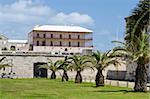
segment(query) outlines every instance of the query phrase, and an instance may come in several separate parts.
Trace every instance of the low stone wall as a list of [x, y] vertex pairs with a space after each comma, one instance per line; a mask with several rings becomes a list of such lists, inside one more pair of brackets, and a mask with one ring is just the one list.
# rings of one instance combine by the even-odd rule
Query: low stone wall
[[[133, 90], [135, 83], [133, 82], [125, 81], [111, 80], [105, 80], [105, 85], [115, 86], [122, 87], [132, 88]], [[83, 78], [83, 82], [88, 82], [95, 83], [95, 80], [91, 78], [89, 79]], [[148, 91], [150, 91], [150, 83], [146, 84], [148, 85], [147, 88]], [[71, 78], [71, 80], [74, 80], [74, 78]]]

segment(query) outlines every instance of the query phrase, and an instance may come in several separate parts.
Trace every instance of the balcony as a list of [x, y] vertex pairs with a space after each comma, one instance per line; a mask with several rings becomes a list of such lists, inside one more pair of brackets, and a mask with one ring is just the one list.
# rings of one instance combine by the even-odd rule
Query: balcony
[[[79, 46], [75, 45], [77, 46], [73, 45], [70, 46], [66, 45], [60, 45], [62, 46], [58, 45], [54, 45], [50, 47], [82, 47], [80, 48], [85, 47], [93, 48], [93, 45], [91, 45], [85, 46], [87, 45], [83, 46]], [[49, 46], [50, 46], [50, 45], [49, 44]]]
[[54, 37], [50, 38], [52, 37], [47, 37], [43, 38], [43, 37], [36, 36], [32, 38], [37, 39], [46, 39], [57, 40], [61, 40], [59, 39], [64, 40], [78, 40], [85, 41], [89, 41], [93, 40], [92, 37], [88, 38], [65, 38], [61, 37], [61, 38]]

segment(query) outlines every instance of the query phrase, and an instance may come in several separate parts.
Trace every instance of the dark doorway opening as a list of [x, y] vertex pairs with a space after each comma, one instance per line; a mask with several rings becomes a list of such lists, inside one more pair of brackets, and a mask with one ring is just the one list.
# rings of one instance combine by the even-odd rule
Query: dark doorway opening
[[40, 68], [40, 64], [41, 65], [47, 64], [42, 62], [36, 62], [38, 63], [34, 63], [34, 78], [47, 78], [48, 74], [47, 69], [45, 68]]
[[12, 46], [11, 45], [10, 50], [15, 51], [16, 49], [16, 47], [14, 46]]

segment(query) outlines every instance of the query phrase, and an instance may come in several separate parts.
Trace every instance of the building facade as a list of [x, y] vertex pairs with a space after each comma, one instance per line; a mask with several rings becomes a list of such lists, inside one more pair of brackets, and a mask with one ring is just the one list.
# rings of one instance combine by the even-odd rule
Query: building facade
[[8, 44], [7, 45], [9, 50], [16, 51], [28, 51], [28, 47], [29, 49], [28, 45], [28, 41], [26, 40], [8, 40]]
[[7, 50], [7, 48], [8, 38], [2, 35], [0, 35], [0, 53], [2, 49], [3, 50]]
[[92, 52], [93, 47], [92, 42], [92, 31], [78, 26], [62, 26], [48, 25], [45, 25], [41, 26], [36, 26], [28, 35], [28, 42], [30, 46], [30, 50], [36, 52], [48, 52], [54, 54], [62, 54], [62, 55], [66, 54], [70, 55], [75, 54], [87, 53]]

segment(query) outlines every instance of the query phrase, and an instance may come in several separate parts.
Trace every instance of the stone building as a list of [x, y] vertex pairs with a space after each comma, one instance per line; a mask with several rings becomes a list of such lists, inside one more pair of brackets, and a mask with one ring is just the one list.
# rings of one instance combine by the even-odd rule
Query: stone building
[[28, 34], [28, 42], [30, 46], [30, 50], [36, 52], [49, 52], [53, 54], [63, 54], [61, 55], [68, 54], [76, 54], [87, 53], [92, 52], [93, 47], [92, 42], [92, 32], [94, 31], [88, 30], [88, 29], [77, 26], [65, 26], [47, 25], [41, 25], [43, 26], [38, 26], [34, 27], [32, 31]]
[[12, 51], [28, 51], [29, 47], [28, 46], [27, 40], [10, 40], [6, 37], [2, 35], [0, 35], [0, 51], [4, 51], [2, 52], [7, 51], [5, 52]]
[[7, 50], [7, 48], [8, 38], [0, 34], [0, 53], [1, 51], [2, 50]]
[[[14, 73], [16, 74], [18, 78], [24, 78], [43, 77], [49, 77], [50, 73], [50, 71], [46, 69], [38, 69], [38, 65], [40, 64], [44, 64], [48, 62], [47, 58], [49, 58], [53, 61], [55, 61], [59, 59], [63, 59], [66, 55], [80, 54], [84, 54], [91, 53], [93, 49], [92, 42], [92, 33], [93, 31], [77, 26], [60, 26], [45, 25], [41, 26], [38, 26], [34, 27], [28, 35], [28, 40], [10, 40], [4, 36], [0, 36], [1, 37], [0, 42], [0, 49], [1, 53], [0, 54], [0, 58], [5, 57], [10, 61], [12, 62], [13, 66], [11, 67], [7, 67], [1, 70], [0, 69], [0, 74], [4, 73], [8, 74], [10, 73]], [[58, 72], [57, 75], [59, 75], [60, 76]]]
[[[16, 74], [18, 78], [31, 78], [46, 77], [50, 77], [51, 71], [50, 71], [46, 69], [38, 69], [39, 65], [45, 64], [48, 62], [48, 58], [54, 61], [62, 59], [64, 59], [64, 56], [68, 55], [79, 54], [87, 54], [91, 53], [93, 49], [92, 40], [92, 35], [93, 31], [77, 26], [58, 26], [45, 25], [41, 26], [36, 26], [28, 35], [28, 40], [9, 40], [5, 37], [3, 37], [0, 41], [1, 44], [0, 47], [6, 47], [7, 49], [8, 50], [3, 50], [0, 54], [0, 58], [5, 57], [10, 61], [11, 61], [13, 65], [12, 67], [8, 67], [1, 70], [0, 71], [0, 75], [3, 73], [9, 74], [10, 73], [15, 73], [15, 76]], [[116, 67], [112, 66], [110, 66], [103, 71], [105, 78], [116, 79], [120, 78], [123, 79], [125, 78], [126, 68], [126, 66], [122, 64], [122, 66], [117, 67], [118, 71], [116, 73]], [[97, 72], [96, 70], [91, 70], [87, 69], [82, 72], [83, 78], [92, 79], [94, 80]], [[76, 73], [75, 71], [68, 71], [68, 73], [69, 77], [74, 78]], [[62, 74], [61, 70], [60, 72], [57, 72], [57, 75], [60, 77]]]
[[16, 51], [28, 51], [28, 47], [29, 48], [27, 40], [8, 40], [8, 42], [7, 46], [9, 50]]

